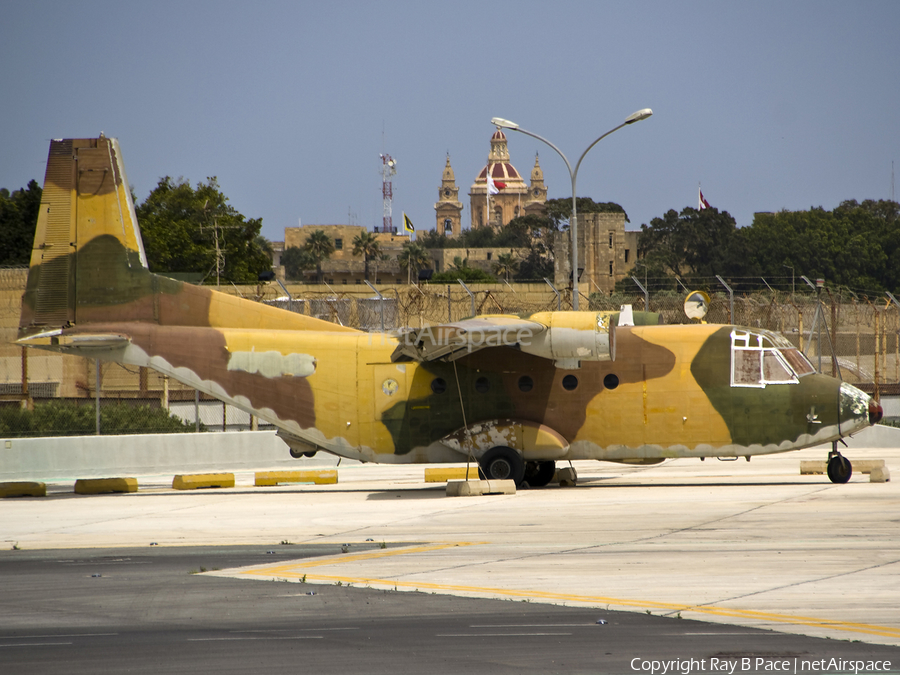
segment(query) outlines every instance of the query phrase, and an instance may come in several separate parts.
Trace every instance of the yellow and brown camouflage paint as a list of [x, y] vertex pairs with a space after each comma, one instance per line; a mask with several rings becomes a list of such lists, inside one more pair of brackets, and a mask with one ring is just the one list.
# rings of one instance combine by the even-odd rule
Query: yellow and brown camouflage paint
[[[834, 439], [868, 425], [858, 400], [852, 412], [841, 407], [841, 382], [813, 373], [794, 383], [753, 388], [733, 387], [730, 381], [731, 326], [617, 326], [613, 355], [605, 360], [587, 360], [568, 370], [552, 360], [508, 345], [476, 349], [456, 360], [408, 360], [414, 349], [398, 349], [402, 337], [366, 333], [154, 275], [148, 269], [117, 141], [102, 138], [52, 141], [19, 333], [21, 344], [150, 367], [259, 416], [306, 444], [348, 457], [379, 462], [461, 461], [469, 453], [479, 456], [497, 444], [511, 446], [530, 461], [591, 458], [618, 461], [647, 461], [680, 456], [737, 456], [786, 451]], [[519, 318], [572, 331], [584, 330], [616, 318], [569, 312], [536, 314]]]

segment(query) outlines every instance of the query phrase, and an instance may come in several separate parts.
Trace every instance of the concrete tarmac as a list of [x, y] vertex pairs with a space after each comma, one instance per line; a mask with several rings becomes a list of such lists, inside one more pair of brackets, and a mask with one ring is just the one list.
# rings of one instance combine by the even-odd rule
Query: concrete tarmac
[[[696, 675], [725, 672], [753, 675], [776, 671], [784, 673], [900, 672], [900, 647], [825, 639], [604, 609], [469, 598], [425, 592], [398, 592], [332, 585], [251, 582], [201, 573], [205, 569], [253, 565], [262, 560], [312, 560], [334, 554], [333, 543], [316, 545], [283, 545], [272, 551], [265, 546], [163, 547], [0, 551], [0, 671], [21, 674], [63, 671], [72, 675], [93, 675], [99, 672], [158, 673], [269, 673], [366, 674], [428, 673], [432, 675], [523, 673], [640, 673]], [[371, 552], [387, 550], [371, 542], [357, 547]]]
[[[75, 496], [66, 480], [49, 485], [49, 497], [0, 501], [0, 540], [22, 550], [86, 547], [213, 546], [255, 544], [278, 551], [277, 559], [205, 573], [253, 582], [275, 579], [310, 584], [352, 586], [635, 612], [868, 643], [900, 646], [900, 490], [896, 482], [870, 483], [868, 475], [855, 475], [847, 485], [832, 485], [825, 476], [800, 476], [799, 461], [824, 458], [824, 450], [816, 449], [737, 462], [673, 460], [654, 467], [628, 467], [598, 462], [577, 462], [578, 487], [520, 490], [516, 495], [446, 498], [443, 486], [423, 483], [423, 466], [341, 466], [339, 485], [252, 487], [253, 474], [238, 474], [236, 488], [185, 492], [171, 491], [171, 476], [141, 477], [137, 494]], [[850, 460], [881, 458], [900, 473], [900, 449], [845, 451]], [[333, 554], [291, 560], [290, 547], [312, 545], [332, 547]]]

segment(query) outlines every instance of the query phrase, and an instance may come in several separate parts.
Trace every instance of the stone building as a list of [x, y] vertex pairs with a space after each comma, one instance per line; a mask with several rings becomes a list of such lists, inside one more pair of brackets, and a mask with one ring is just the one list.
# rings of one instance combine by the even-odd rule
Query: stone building
[[[491, 137], [491, 147], [486, 166], [479, 173], [469, 191], [471, 220], [471, 228], [488, 226], [499, 229], [516, 217], [528, 214], [543, 214], [547, 195], [547, 191], [537, 155], [531, 175], [530, 185], [526, 185], [524, 180], [510, 161], [506, 135], [499, 127]], [[496, 194], [488, 195], [488, 170], [498, 192]]]
[[458, 199], [459, 189], [455, 182], [455, 175], [450, 163], [450, 158], [448, 153], [442, 179], [442, 183], [439, 189], [439, 200], [434, 206], [436, 214], [436, 232], [454, 238], [459, 237], [461, 233], [461, 213], [464, 205]]
[[506, 247], [493, 247], [491, 248], [451, 248], [429, 249], [428, 253], [434, 272], [439, 273], [453, 269], [457, 258], [466, 262], [466, 266], [494, 274], [494, 267], [500, 255], [511, 254], [515, 260], [520, 261], [526, 257], [528, 253], [527, 249], [522, 249]]
[[[333, 284], [363, 284], [365, 277], [365, 262], [362, 256], [353, 255], [353, 240], [368, 229], [358, 225], [303, 225], [298, 227], [285, 227], [284, 248], [302, 247], [313, 232], [321, 229], [333, 242], [335, 251], [329, 258], [323, 261], [321, 266], [325, 283]], [[409, 242], [409, 236], [404, 234], [383, 233], [375, 232], [374, 235], [379, 244], [382, 256], [380, 260], [369, 260], [369, 281], [373, 283], [407, 283], [406, 273], [402, 272], [396, 256], [402, 251], [404, 243]], [[309, 281], [315, 280], [315, 270], [311, 270], [306, 273]]]
[[[580, 292], [586, 294], [597, 292], [608, 294], [614, 290], [616, 282], [629, 276], [635, 264], [637, 252], [637, 231], [625, 231], [625, 213], [590, 213], [578, 214], [578, 266], [580, 270], [579, 285]], [[555, 232], [554, 247], [555, 254], [554, 281], [557, 288], [572, 288], [571, 249], [570, 231]]]

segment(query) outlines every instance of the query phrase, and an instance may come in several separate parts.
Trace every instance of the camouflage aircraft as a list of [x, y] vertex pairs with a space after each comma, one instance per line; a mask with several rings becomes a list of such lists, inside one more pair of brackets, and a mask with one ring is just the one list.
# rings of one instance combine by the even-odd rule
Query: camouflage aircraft
[[295, 458], [321, 450], [368, 463], [423, 463], [477, 461], [486, 477], [543, 486], [553, 478], [556, 461], [592, 459], [633, 464], [652, 464], [675, 457], [728, 458], [783, 452], [833, 441], [827, 470], [832, 481], [847, 482], [851, 464], [836, 451], [836, 441], [877, 422], [882, 408], [861, 390], [817, 372], [791, 343], [770, 331], [727, 325], [659, 325], [659, 316], [650, 313], [544, 312], [527, 315], [488, 315], [396, 334], [367, 333], [149, 273], [117, 140], [101, 138], [52, 141], [18, 337], [18, 344], [150, 368], [275, 424]]

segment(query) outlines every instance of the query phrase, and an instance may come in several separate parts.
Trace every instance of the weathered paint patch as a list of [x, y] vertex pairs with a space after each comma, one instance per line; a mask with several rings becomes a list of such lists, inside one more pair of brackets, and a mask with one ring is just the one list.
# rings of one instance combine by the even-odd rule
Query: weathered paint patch
[[267, 378], [272, 378], [284, 376], [291, 377], [308, 377], [316, 371], [316, 360], [312, 355], [292, 353], [284, 355], [275, 350], [262, 352], [248, 351], [237, 351], [230, 354], [226, 370], [233, 371], [241, 371], [253, 374], [259, 374]]

